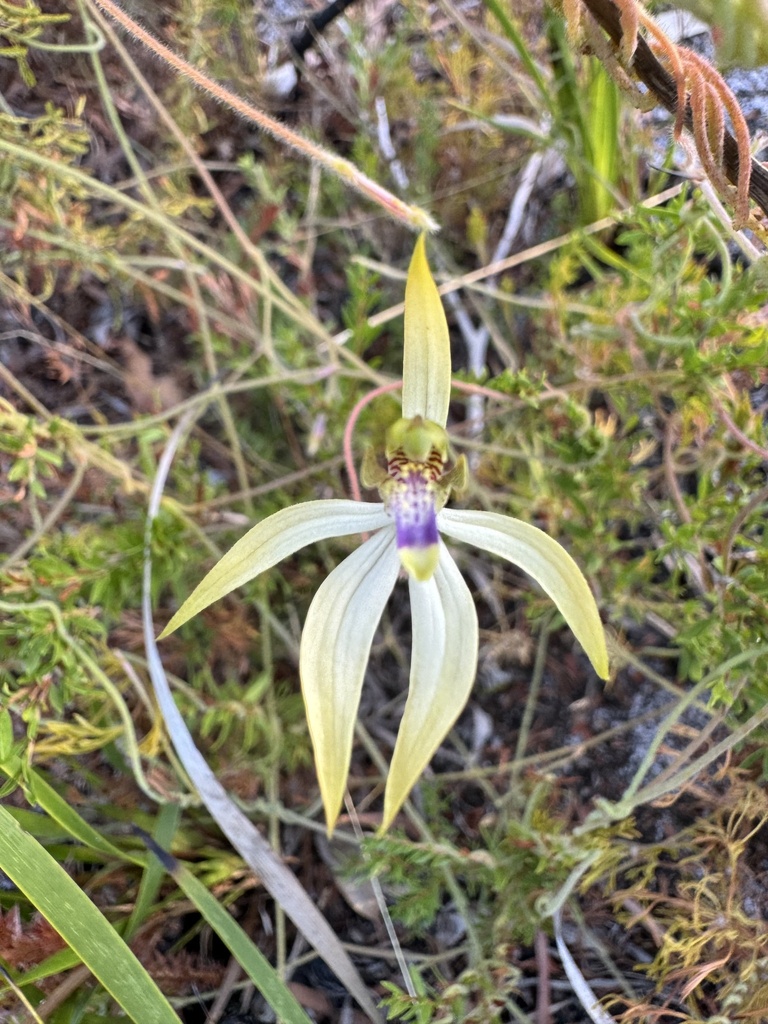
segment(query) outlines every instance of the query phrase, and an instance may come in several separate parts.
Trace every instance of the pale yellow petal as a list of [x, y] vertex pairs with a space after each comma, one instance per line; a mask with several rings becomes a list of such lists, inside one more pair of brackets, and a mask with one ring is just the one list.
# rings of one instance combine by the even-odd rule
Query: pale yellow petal
[[408, 419], [419, 416], [445, 427], [447, 418], [450, 393], [451, 371], [450, 340], [444, 309], [427, 261], [424, 236], [418, 238], [408, 273], [405, 296], [404, 346], [402, 406], [403, 418]]
[[380, 503], [364, 503], [341, 499], [326, 499], [289, 506], [259, 523], [241, 538], [215, 565], [178, 610], [160, 636], [165, 637], [209, 605], [260, 574], [303, 547], [324, 539], [375, 530], [392, 522]]
[[376, 534], [344, 560], [325, 580], [312, 601], [302, 635], [300, 651], [300, 676], [320, 788], [330, 833], [339, 814], [346, 784], [360, 695], [374, 632], [396, 581], [399, 569], [394, 526]]
[[467, 702], [476, 674], [478, 646], [478, 625], [473, 599], [456, 565], [442, 541], [437, 568], [432, 578], [424, 582], [409, 580], [413, 634], [413, 644], [409, 692], [387, 780], [382, 830], [388, 828], [405, 799], [458, 717]]
[[595, 600], [579, 567], [563, 547], [541, 530], [517, 519], [491, 512], [444, 509], [438, 515], [438, 527], [443, 534], [509, 560], [534, 578], [553, 601], [587, 654], [597, 674], [604, 679], [609, 679], [609, 665], [604, 632]]

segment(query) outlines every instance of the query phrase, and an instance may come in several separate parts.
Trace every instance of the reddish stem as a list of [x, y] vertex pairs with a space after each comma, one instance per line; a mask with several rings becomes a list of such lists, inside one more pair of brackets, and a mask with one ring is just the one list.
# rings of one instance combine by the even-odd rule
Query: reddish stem
[[357, 473], [355, 467], [352, 446], [352, 435], [358, 418], [363, 409], [374, 399], [383, 394], [398, 390], [402, 387], [402, 381], [397, 381], [379, 387], [370, 392], [357, 402], [350, 414], [345, 428], [343, 442], [343, 450], [346, 467], [349, 476], [352, 498], [357, 501], [361, 501], [361, 493]]

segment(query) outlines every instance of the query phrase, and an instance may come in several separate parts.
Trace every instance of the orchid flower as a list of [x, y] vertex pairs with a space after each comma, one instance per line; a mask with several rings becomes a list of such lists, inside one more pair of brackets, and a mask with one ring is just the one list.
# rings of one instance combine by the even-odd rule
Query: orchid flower
[[326, 577], [310, 605], [300, 644], [300, 679], [329, 833], [341, 809], [351, 755], [357, 711], [374, 632], [402, 570], [408, 579], [412, 623], [412, 654], [408, 695], [386, 783], [382, 829], [387, 828], [467, 702], [477, 669], [478, 621], [471, 594], [441, 536], [479, 547], [518, 566], [535, 579], [557, 606], [601, 678], [608, 679], [608, 660], [603, 629], [593, 595], [575, 562], [557, 542], [530, 524], [496, 513], [445, 508], [452, 489], [463, 490], [468, 472], [463, 456], [451, 466], [446, 428], [451, 382], [449, 335], [442, 303], [428, 266], [423, 235], [417, 242], [406, 283], [402, 414], [386, 435], [385, 467], [368, 454], [363, 466], [363, 483], [378, 488], [382, 501], [374, 503], [339, 499], [315, 500], [285, 508], [256, 525], [222, 557], [175, 614], [161, 636], [167, 635], [207, 606], [305, 546], [324, 539], [355, 534], [373, 534]]

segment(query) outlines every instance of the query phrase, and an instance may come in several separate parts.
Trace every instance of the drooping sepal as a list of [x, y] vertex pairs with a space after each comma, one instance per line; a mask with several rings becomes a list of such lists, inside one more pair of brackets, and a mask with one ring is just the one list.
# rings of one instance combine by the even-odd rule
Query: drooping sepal
[[478, 644], [478, 622], [472, 596], [453, 559], [441, 540], [439, 544], [439, 561], [433, 577], [425, 582], [409, 581], [413, 634], [413, 644], [409, 693], [392, 760], [386, 787], [382, 831], [388, 828], [414, 785], [465, 706], [476, 675]]
[[374, 632], [396, 580], [399, 568], [391, 525], [367, 540], [334, 569], [322, 584], [310, 605], [302, 635], [300, 651], [300, 678], [328, 830], [332, 831], [343, 801], [360, 696]]

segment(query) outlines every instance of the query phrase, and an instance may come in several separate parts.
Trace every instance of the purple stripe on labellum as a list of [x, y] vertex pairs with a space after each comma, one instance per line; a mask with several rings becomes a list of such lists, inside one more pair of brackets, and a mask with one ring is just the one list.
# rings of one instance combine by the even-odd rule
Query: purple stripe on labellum
[[435, 496], [433, 491], [420, 474], [409, 474], [390, 495], [389, 510], [395, 520], [397, 544], [398, 548], [425, 548], [438, 544], [438, 532], [436, 519]]

